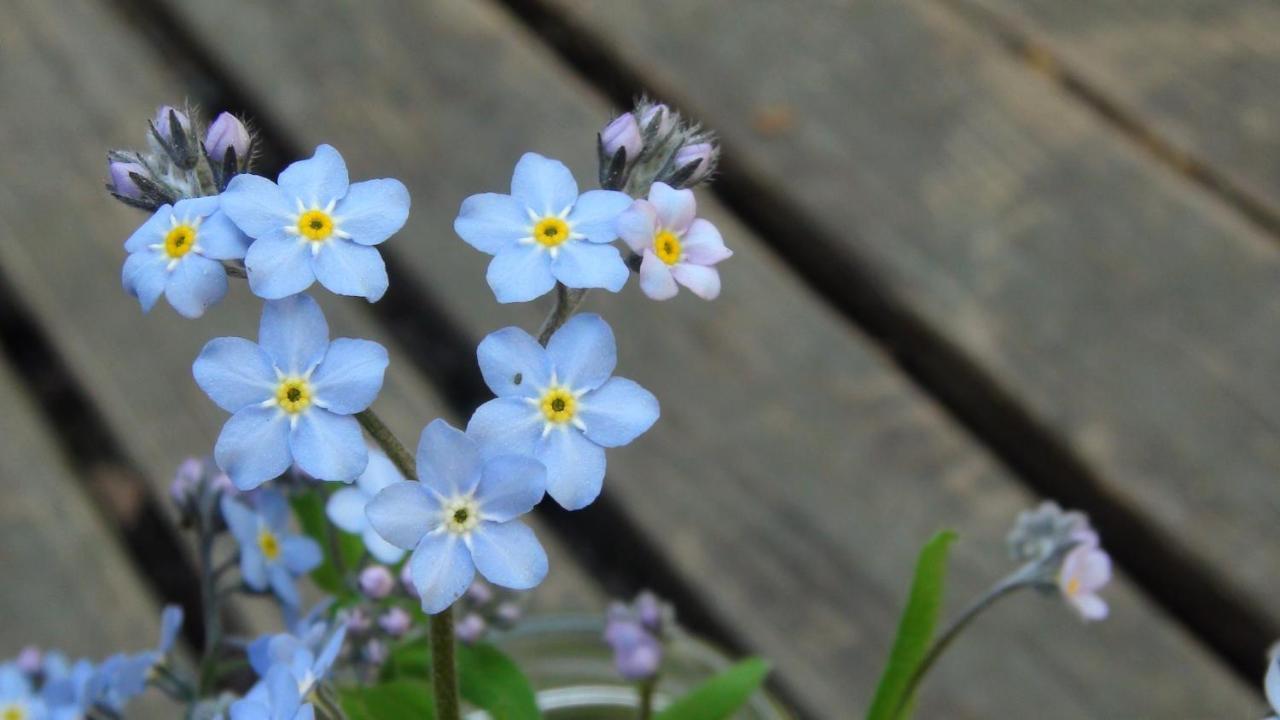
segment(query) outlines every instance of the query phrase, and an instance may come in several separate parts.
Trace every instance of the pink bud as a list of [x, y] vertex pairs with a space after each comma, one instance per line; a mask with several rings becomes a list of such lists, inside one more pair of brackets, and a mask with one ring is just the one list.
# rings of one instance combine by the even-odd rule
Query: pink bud
[[403, 608], [397, 607], [393, 607], [379, 618], [378, 623], [381, 628], [389, 635], [393, 637], [399, 637], [408, 632], [412, 622], [410, 615]]
[[483, 605], [489, 602], [493, 599], [493, 591], [491, 587], [482, 580], [476, 579], [469, 587], [466, 593], [469, 600], [478, 605]]
[[356, 608], [351, 611], [346, 617], [345, 621], [348, 631], [357, 634], [366, 632], [372, 627], [372, 620], [363, 610]]
[[459, 621], [455, 627], [455, 633], [459, 640], [468, 644], [472, 644], [478, 641], [483, 634], [486, 628], [486, 624], [482, 617], [475, 613], [469, 613]]
[[363, 654], [365, 659], [370, 663], [374, 665], [380, 665], [386, 661], [389, 654], [386, 644], [379, 640], [373, 639], [365, 645]]
[[237, 118], [229, 113], [223, 112], [216, 117], [207, 130], [204, 142], [205, 149], [209, 157], [216, 163], [222, 163], [229, 148], [234, 149], [237, 160], [243, 160], [247, 156], [251, 139], [248, 131], [244, 124]]
[[118, 195], [133, 199], [140, 199], [142, 195], [141, 189], [129, 174], [137, 174], [145, 177], [147, 173], [146, 169], [139, 163], [114, 161], [109, 163], [109, 173], [114, 191]]
[[613, 120], [601, 130], [601, 139], [606, 155], [610, 157], [614, 156], [620, 148], [625, 148], [627, 160], [634, 160], [639, 154], [643, 147], [643, 141], [636, 118], [632, 113], [624, 113]]
[[186, 114], [169, 105], [165, 105], [158, 108], [153, 122], [158, 133], [164, 140], [172, 142], [170, 114], [173, 113], [176, 117], [180, 126], [184, 132], [189, 132], [190, 128], [190, 121]]
[[33, 675], [40, 671], [43, 659], [43, 655], [39, 648], [32, 645], [22, 648], [16, 659], [16, 664], [19, 670], [24, 673], [29, 675]]
[[713, 143], [703, 142], [684, 146], [675, 155], [673, 163], [674, 168], [677, 172], [692, 163], [698, 162], [697, 166], [690, 177], [682, 183], [682, 187], [690, 187], [701, 182], [714, 170], [719, 152]]
[[394, 588], [394, 579], [389, 569], [381, 565], [371, 565], [360, 572], [358, 580], [360, 589], [365, 596], [371, 599], [378, 600], [387, 597]]

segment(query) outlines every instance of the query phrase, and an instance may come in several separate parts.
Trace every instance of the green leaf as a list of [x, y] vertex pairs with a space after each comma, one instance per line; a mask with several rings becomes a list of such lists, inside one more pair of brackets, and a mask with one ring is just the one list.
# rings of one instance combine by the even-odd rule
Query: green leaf
[[913, 698], [907, 696], [908, 683], [925, 657], [931, 643], [942, 603], [949, 545], [956, 539], [956, 533], [949, 531], [940, 531], [923, 547], [918, 560], [908, 602], [904, 610], [889, 658], [867, 716], [867, 720], [896, 720], [909, 716]]
[[[326, 492], [318, 488], [294, 497], [291, 502], [294, 513], [304, 533], [318, 542], [323, 552], [323, 562], [309, 575], [318, 587], [344, 601], [355, 597], [354, 590], [348, 585], [339, 568], [356, 568], [364, 552], [363, 542], [360, 537], [343, 532], [330, 524], [325, 512]], [[331, 532], [336, 539], [338, 557], [334, 558], [334, 544], [329, 537]]]
[[338, 693], [343, 712], [352, 720], [404, 720], [409, 717], [418, 720], [431, 720], [434, 716], [434, 707], [429, 684], [414, 680], [396, 680], [369, 687], [356, 687], [340, 689]]
[[540, 716], [533, 689], [527, 678], [514, 662], [497, 648], [487, 643], [473, 645], [459, 645], [457, 651], [460, 691], [463, 698], [478, 707], [487, 711], [494, 720], [537, 720]]
[[381, 676], [383, 680], [402, 679], [412, 679], [423, 681], [430, 677], [430, 654], [425, 639], [417, 639], [413, 641], [402, 643], [392, 648], [388, 655], [388, 661], [383, 665]]
[[712, 678], [702, 683], [655, 716], [655, 720], [718, 720], [727, 718], [744, 705], [758, 688], [769, 671], [769, 666], [763, 659], [752, 658], [738, 663]]

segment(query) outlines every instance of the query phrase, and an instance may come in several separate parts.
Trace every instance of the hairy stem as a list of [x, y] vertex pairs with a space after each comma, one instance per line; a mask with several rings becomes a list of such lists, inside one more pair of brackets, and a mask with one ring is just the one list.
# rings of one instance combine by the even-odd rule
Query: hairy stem
[[430, 616], [429, 639], [431, 656], [432, 682], [435, 704], [435, 717], [439, 720], [460, 720], [458, 681], [456, 671], [454, 619], [452, 605], [441, 612]]
[[220, 604], [221, 598], [217, 587], [221, 569], [215, 566], [213, 555], [216, 536], [214, 525], [216, 493], [202, 491], [196, 519], [198, 534], [202, 617], [204, 630], [204, 645], [198, 680], [199, 695], [203, 696], [212, 691], [217, 680], [216, 662], [221, 642]]
[[653, 713], [653, 703], [655, 691], [657, 683], [657, 676], [641, 681], [638, 687], [640, 704], [638, 711], [638, 720], [651, 720]]
[[356, 414], [357, 419], [363, 428], [385, 452], [404, 477], [411, 480], [417, 480], [415, 461], [413, 456], [395, 436], [380, 418], [370, 408]]
[[550, 312], [538, 332], [538, 343], [545, 346], [551, 337], [577, 310], [587, 294], [587, 289], [571, 289], [557, 281], [555, 302]]

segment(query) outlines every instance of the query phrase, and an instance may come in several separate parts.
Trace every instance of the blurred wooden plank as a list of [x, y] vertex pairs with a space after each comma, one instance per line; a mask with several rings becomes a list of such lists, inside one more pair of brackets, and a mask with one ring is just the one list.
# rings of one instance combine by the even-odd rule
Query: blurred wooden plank
[[[1179, 151], [1209, 165], [1211, 169], [1265, 204], [1273, 217], [1280, 216], [1280, 98], [1275, 78], [1280, 77], [1280, 4], [1265, 2], [1202, 0], [1141, 0], [1118, 3], [1105, 0], [1080, 0], [1065, 3], [1052, 0], [953, 0], [958, 7], [979, 7], [991, 13], [980, 17], [1000, 32], [1011, 32], [1032, 46], [1030, 59], [1051, 72], [1069, 71], [1090, 89], [1111, 101], [1156, 135], [1167, 138]], [[1062, 66], [1043, 64], [1056, 57]]]
[[[1227, 578], [1225, 586], [1189, 588], [1210, 609], [1225, 595], [1273, 623], [1280, 622], [1275, 552], [1267, 543], [1280, 501], [1280, 396], [1269, 391], [1280, 371], [1280, 347], [1270, 340], [1280, 332], [1280, 260], [1275, 243], [1226, 205], [1148, 155], [1071, 96], [1036, 76], [942, 3], [921, 0], [835, 4], [823, 2], [726, 4], [703, 0], [660, 0], [639, 5], [588, 0], [550, 0], [658, 87], [665, 88], [724, 134], [740, 166], [775, 196], [813, 218], [821, 243], [799, 236], [780, 241], [811, 267], [855, 265], [868, 269], [904, 308], [973, 361], [1086, 465], [1108, 499], [1150, 519], [1159, 533], [1182, 544], [1172, 552]], [[1230, 613], [1201, 612], [1197, 620], [1217, 636], [1262, 650], [1264, 641]], [[961, 397], [971, 389], [939, 371], [933, 379]]]
[[[1014, 513], [1032, 499], [855, 332], [804, 289], [745, 229], [704, 196], [701, 212], [717, 221], [737, 255], [725, 265], [725, 295], [713, 305], [688, 297], [656, 306], [631, 287], [618, 297], [595, 293], [588, 302], [617, 328], [620, 372], [652, 388], [664, 403], [662, 421], [634, 445], [612, 452], [605, 492], [632, 514], [700, 595], [751, 645], [774, 660], [785, 685], [818, 717], [850, 717], [870, 696], [919, 545], [939, 526], [957, 526], [965, 540], [956, 549], [954, 604], [1006, 570], [1001, 540]], [[269, 117], [303, 143], [331, 142], [344, 151], [357, 176], [386, 172], [408, 183], [416, 205], [407, 230], [384, 251], [436, 296], [476, 336], [514, 322], [533, 328], [545, 305], [498, 306], [483, 281], [486, 260], [452, 235], [450, 223], [468, 193], [506, 188], [514, 160], [530, 149], [567, 160], [582, 180], [593, 177], [594, 132], [608, 116], [605, 106], [504, 13], [484, 4], [452, 0], [364, 5], [239, 2], [217, 8], [191, 0], [171, 3], [206, 38], [216, 57], [263, 105]], [[1219, 665], [1121, 581], [1113, 593], [1117, 620], [1083, 631], [1064, 609], [1022, 598], [957, 646], [923, 700], [922, 717], [1079, 717], [1223, 713], [1257, 704]], [[1183, 681], [1192, 665], [1196, 683]]]
[[[186, 90], [154, 64], [149, 49], [115, 17], [93, 2], [67, 2], [56, 8], [31, 1], [14, 5], [0, 32], [0, 83], [9, 99], [0, 127], [6, 181], [0, 184], [0, 265], [47, 329], [60, 352], [117, 433], [127, 454], [139, 465], [168, 511], [167, 487], [174, 470], [185, 456], [209, 452], [226, 415], [209, 401], [191, 379], [190, 364], [208, 339], [225, 335], [256, 337], [260, 303], [238, 282], [225, 302], [196, 322], [182, 319], [162, 303], [147, 317], [118, 286], [122, 243], [145, 216], [116, 203], [101, 190], [105, 149], [113, 143], [124, 146], [143, 143], [146, 118], [154, 106], [186, 96]], [[403, 440], [413, 446], [424, 424], [445, 412], [433, 391], [415, 376], [394, 342], [376, 329], [360, 302], [319, 294], [334, 335], [372, 338], [388, 346], [393, 362], [376, 409]], [[548, 538], [555, 570], [535, 605], [542, 608], [593, 609], [604, 604], [595, 587]], [[278, 614], [267, 599], [241, 602], [256, 632], [279, 629]]]

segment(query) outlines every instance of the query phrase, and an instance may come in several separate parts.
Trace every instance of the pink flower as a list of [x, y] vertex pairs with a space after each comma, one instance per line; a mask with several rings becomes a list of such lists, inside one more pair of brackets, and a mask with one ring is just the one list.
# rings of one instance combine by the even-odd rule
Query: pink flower
[[1058, 585], [1065, 599], [1073, 605], [1085, 621], [1104, 619], [1108, 613], [1108, 607], [1105, 601], [1096, 593], [1111, 580], [1111, 561], [1107, 553], [1092, 544], [1080, 544], [1070, 551], [1064, 559], [1058, 577]]
[[617, 230], [620, 237], [637, 253], [641, 254], [640, 285], [645, 294], [656, 300], [670, 299], [678, 293], [677, 282], [708, 301], [718, 296], [721, 288], [718, 272], [713, 266], [731, 256], [732, 252], [726, 248], [719, 232], [708, 220], [695, 218], [696, 204], [693, 192], [687, 189], [677, 190], [664, 183], [653, 183], [647, 200], [636, 200], [618, 219]]

